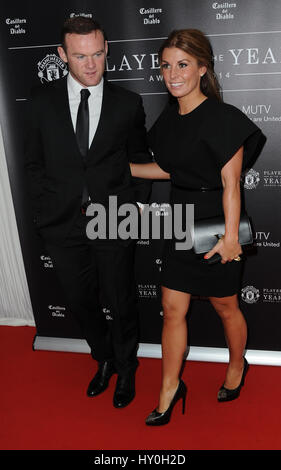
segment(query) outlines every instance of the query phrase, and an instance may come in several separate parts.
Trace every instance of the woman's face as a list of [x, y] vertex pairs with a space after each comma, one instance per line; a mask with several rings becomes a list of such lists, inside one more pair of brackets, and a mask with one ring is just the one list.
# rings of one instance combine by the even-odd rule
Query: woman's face
[[161, 68], [166, 87], [173, 96], [179, 99], [187, 97], [195, 97], [201, 94], [200, 87], [200, 80], [207, 70], [205, 66], [199, 66], [196, 58], [192, 56], [180, 49], [175, 47], [165, 48], [162, 54]]

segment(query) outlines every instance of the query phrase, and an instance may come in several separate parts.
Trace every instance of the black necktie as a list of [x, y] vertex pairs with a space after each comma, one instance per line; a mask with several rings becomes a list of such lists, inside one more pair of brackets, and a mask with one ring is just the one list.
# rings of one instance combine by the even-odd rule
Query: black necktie
[[[88, 100], [90, 93], [88, 89], [84, 88], [80, 91], [81, 99], [78, 110], [76, 126], [76, 136], [78, 145], [80, 152], [83, 157], [84, 161], [85, 161], [87, 154], [89, 146], [89, 115]], [[82, 205], [88, 201], [89, 197], [88, 191], [86, 187], [84, 187], [82, 197]]]
[[76, 126], [76, 136], [79, 148], [84, 159], [87, 155], [89, 144], [89, 115], [88, 100], [90, 93], [88, 89], [85, 88], [81, 90], [81, 99], [78, 110]]

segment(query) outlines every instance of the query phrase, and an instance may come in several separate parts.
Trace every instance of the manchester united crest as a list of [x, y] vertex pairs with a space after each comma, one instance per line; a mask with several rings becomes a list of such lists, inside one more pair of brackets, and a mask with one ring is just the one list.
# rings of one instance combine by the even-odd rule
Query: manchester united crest
[[40, 79], [41, 83], [48, 82], [56, 80], [68, 74], [68, 70], [66, 64], [60, 57], [55, 54], [47, 54], [44, 59], [38, 62], [38, 76]]

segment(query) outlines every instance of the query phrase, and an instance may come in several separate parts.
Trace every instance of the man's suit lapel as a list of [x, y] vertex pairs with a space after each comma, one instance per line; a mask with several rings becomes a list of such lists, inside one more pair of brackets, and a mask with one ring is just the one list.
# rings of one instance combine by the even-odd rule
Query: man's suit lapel
[[104, 144], [104, 138], [110, 135], [112, 126], [112, 122], [110, 118], [112, 112], [112, 108], [114, 105], [114, 101], [111, 89], [109, 84], [104, 79], [104, 84], [102, 104], [100, 117], [96, 132], [89, 149], [88, 155], [87, 159], [96, 159], [103, 150]]
[[70, 148], [69, 156], [73, 153], [73, 149], [76, 149], [77, 157], [81, 162], [83, 164], [76, 138], [75, 131], [73, 127], [70, 110], [69, 103], [67, 87], [67, 77], [54, 82], [54, 91], [53, 95], [54, 105], [57, 111], [57, 116], [60, 128], [65, 137], [66, 149]]

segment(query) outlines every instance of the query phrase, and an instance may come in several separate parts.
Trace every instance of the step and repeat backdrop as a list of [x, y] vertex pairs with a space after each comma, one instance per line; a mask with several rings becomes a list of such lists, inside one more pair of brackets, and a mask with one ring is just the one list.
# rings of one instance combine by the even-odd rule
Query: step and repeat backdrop
[[[106, 69], [107, 79], [142, 95], [147, 118], [146, 124], [149, 129], [165, 105], [168, 97], [160, 72], [157, 51], [172, 29], [198, 28], [207, 34], [213, 46], [216, 72], [222, 85], [224, 101], [234, 104], [261, 128], [268, 141], [255, 165], [242, 176], [246, 206], [254, 225], [255, 246], [246, 263], [239, 299], [249, 327], [248, 349], [281, 351], [281, 279], [280, 272], [281, 210], [281, 29], [281, 1], [275, 0], [267, 3], [262, 0], [240, 0], [226, 2], [206, 0], [63, 0], [59, 2], [52, 0], [42, 3], [31, 0], [10, 0], [2, 2], [0, 26], [1, 44], [1, 110], [5, 148], [18, 227], [38, 336], [61, 338], [81, 338], [81, 334], [65, 305], [64, 296], [58, 285], [51, 259], [33, 229], [23, 165], [23, 141], [29, 92], [32, 86], [61, 78], [68, 72], [57, 52], [62, 22], [68, 17], [80, 15], [97, 19], [105, 28], [109, 43], [109, 53]], [[162, 313], [159, 274], [161, 270], [162, 240], [138, 240], [136, 256], [136, 287], [139, 306], [142, 343], [157, 344], [161, 343]], [[189, 342], [190, 346], [226, 347], [220, 321], [207, 300], [203, 298], [193, 298], [188, 320], [190, 327]], [[154, 182], [150, 202], [154, 205], [160, 218], [166, 217], [169, 200], [169, 182]], [[110, 312], [105, 310], [104, 313], [111, 322]]]

